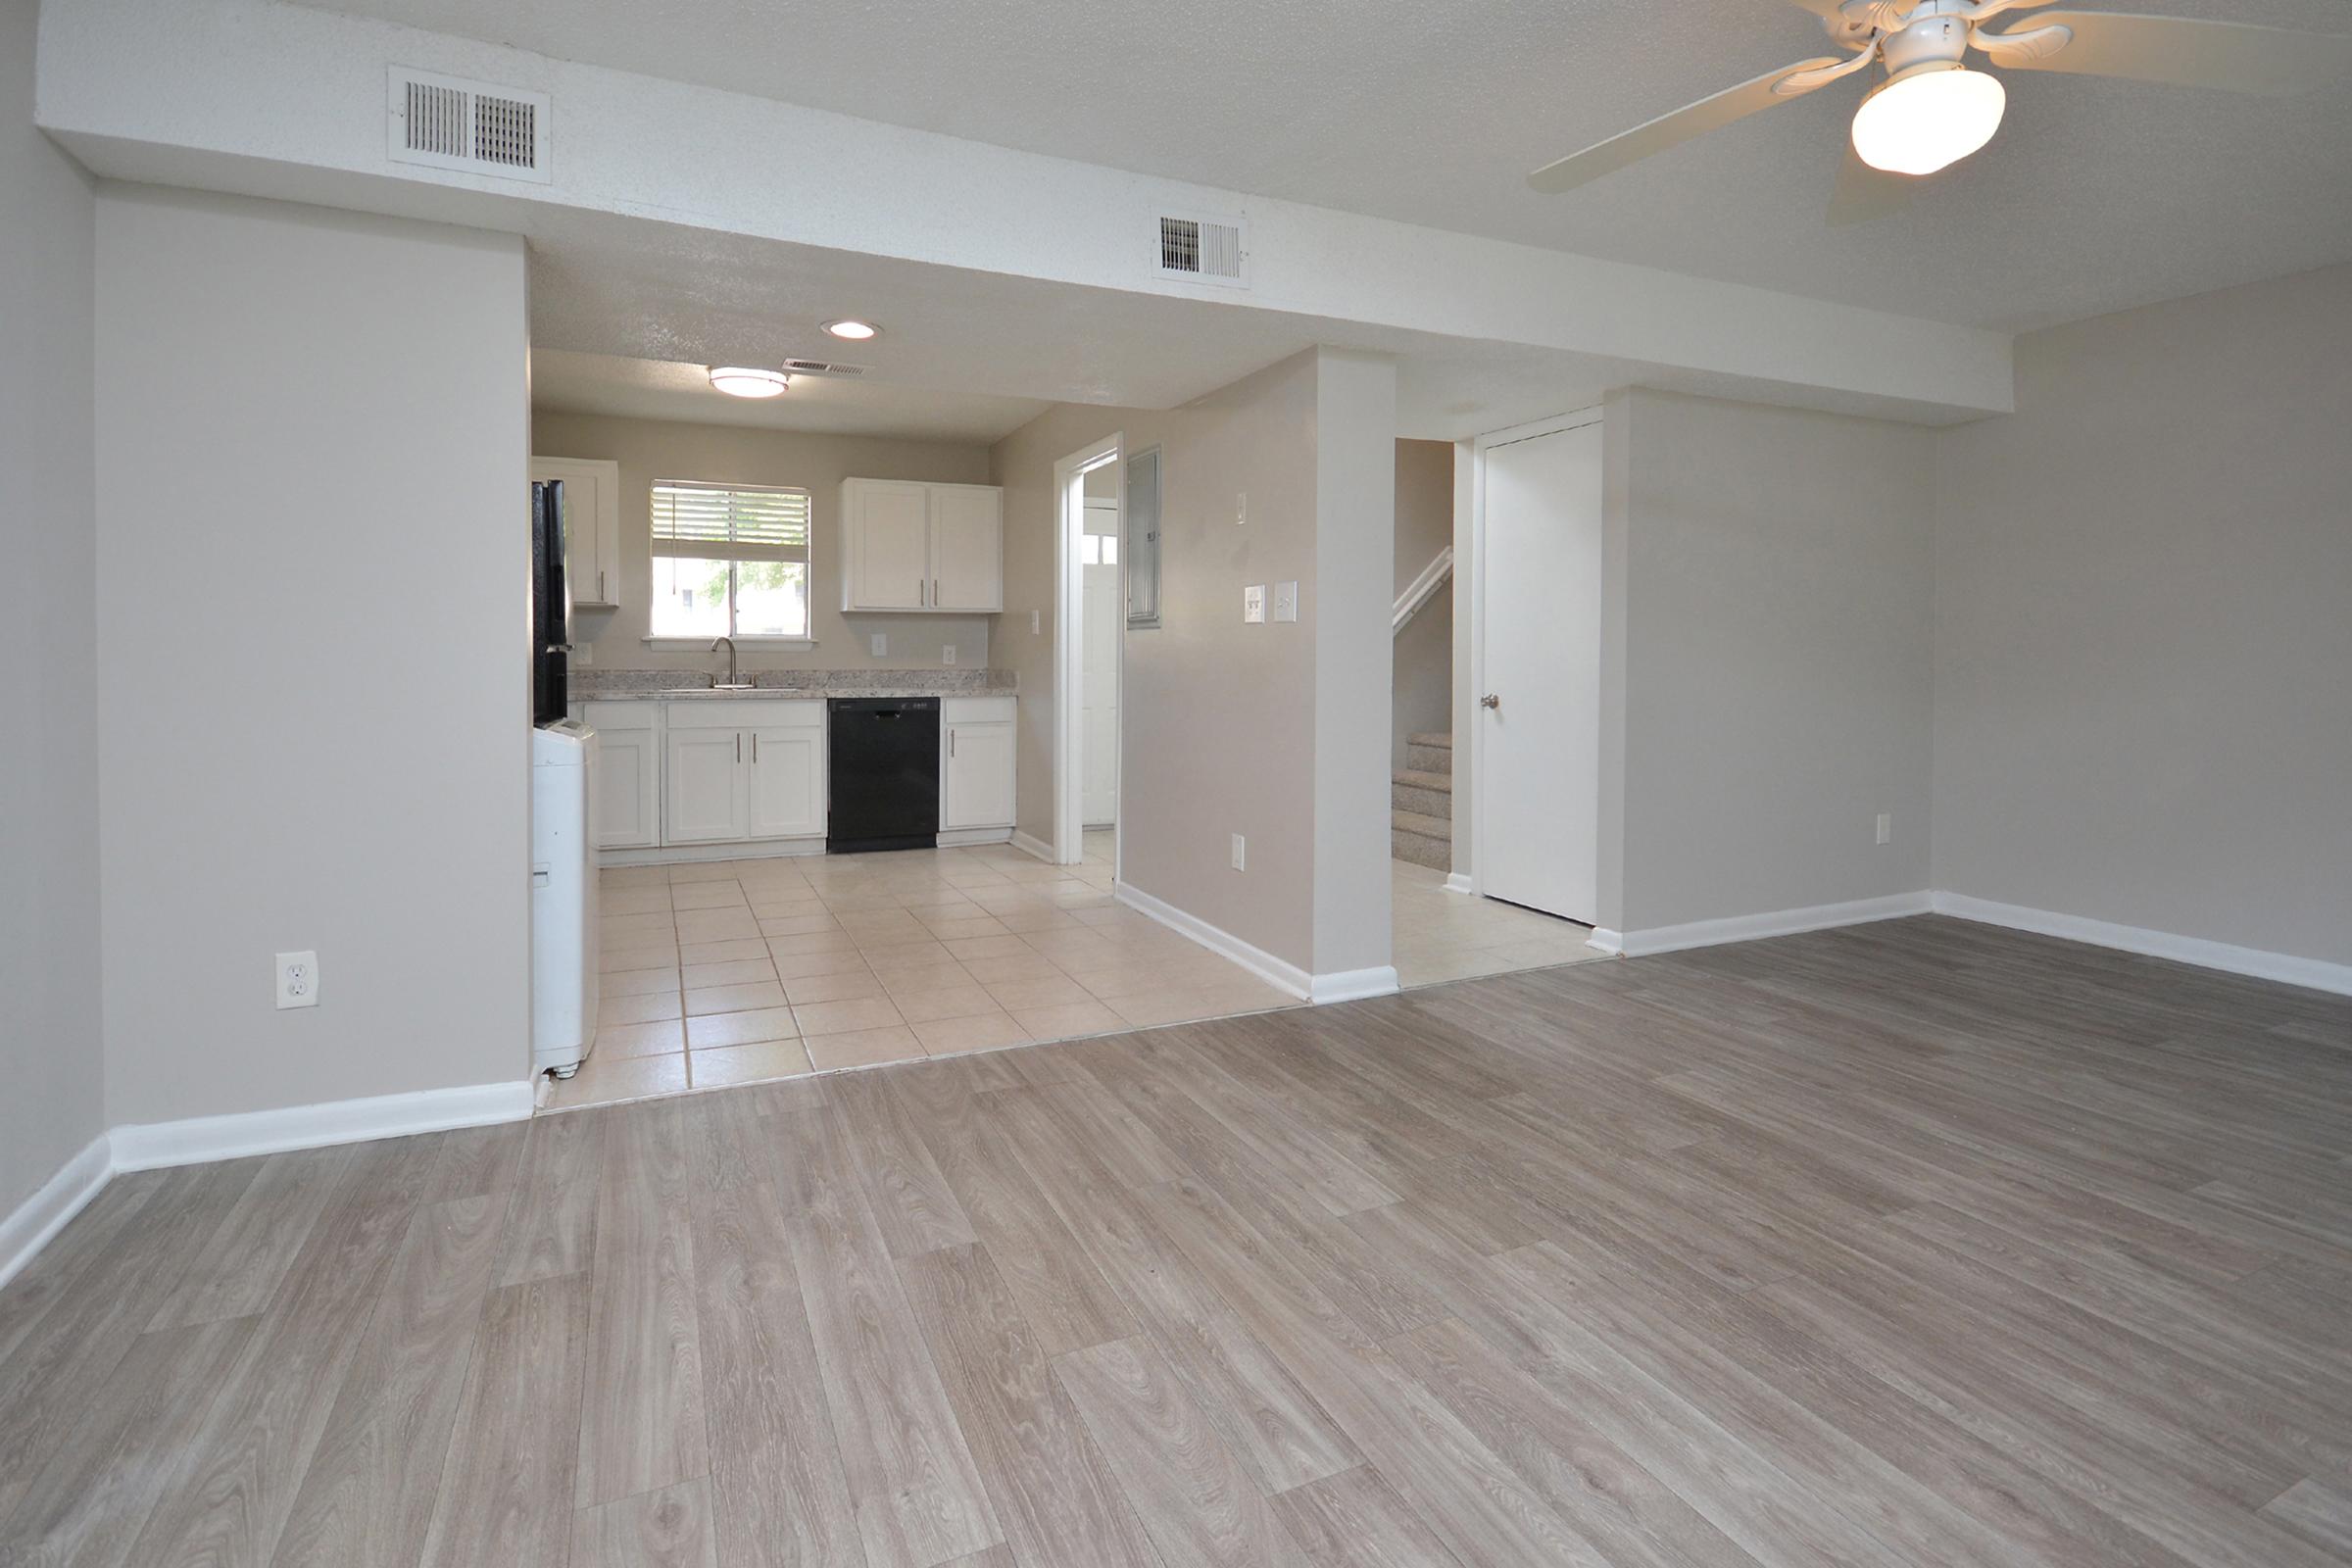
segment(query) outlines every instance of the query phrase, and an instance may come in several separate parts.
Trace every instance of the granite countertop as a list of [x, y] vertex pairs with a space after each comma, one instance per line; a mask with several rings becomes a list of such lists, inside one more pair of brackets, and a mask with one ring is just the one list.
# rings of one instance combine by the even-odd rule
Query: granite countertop
[[761, 671], [749, 674], [755, 685], [747, 688], [719, 688], [691, 685], [698, 677], [690, 671], [591, 669], [574, 671], [572, 697], [577, 701], [820, 700], [833, 697], [1010, 697], [1017, 683], [1011, 671], [992, 669], [862, 669]]

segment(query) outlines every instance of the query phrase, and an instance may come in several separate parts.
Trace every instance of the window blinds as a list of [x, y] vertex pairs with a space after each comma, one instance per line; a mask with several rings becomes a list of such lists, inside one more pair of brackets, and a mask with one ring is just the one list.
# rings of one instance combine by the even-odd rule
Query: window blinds
[[651, 550], [653, 555], [753, 561], [808, 562], [811, 497], [805, 490], [761, 487], [729, 487], [683, 481], [659, 481], [653, 486], [651, 504]]

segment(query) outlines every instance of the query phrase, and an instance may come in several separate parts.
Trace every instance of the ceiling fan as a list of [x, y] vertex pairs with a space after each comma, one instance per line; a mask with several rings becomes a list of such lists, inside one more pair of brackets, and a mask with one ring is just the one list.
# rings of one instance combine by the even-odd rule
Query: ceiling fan
[[1998, 15], [2053, 3], [2042, 0], [1793, 0], [1814, 15], [1849, 58], [1818, 57], [1776, 70], [1665, 115], [1537, 170], [1528, 180], [1537, 192], [1562, 193], [1725, 124], [1881, 64], [1887, 75], [1866, 95], [1852, 122], [1850, 148], [1830, 214], [1833, 223], [1876, 216], [1907, 200], [1910, 177], [1932, 173], [1982, 148], [1999, 127], [2007, 96], [1998, 78], [1966, 63], [1971, 48], [2004, 69], [2095, 74], [2272, 95], [2293, 94], [2352, 75], [2352, 37], [2206, 20], [2114, 13], [2049, 12], [2001, 33], [1984, 25]]

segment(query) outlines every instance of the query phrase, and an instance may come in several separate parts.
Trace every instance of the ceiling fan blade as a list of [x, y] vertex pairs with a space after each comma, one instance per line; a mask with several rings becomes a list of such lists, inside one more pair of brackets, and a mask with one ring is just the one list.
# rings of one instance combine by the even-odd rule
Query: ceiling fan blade
[[1794, 74], [1838, 65], [1837, 59], [1825, 56], [1769, 72], [1748, 81], [1674, 111], [1535, 171], [1527, 177], [1530, 187], [1546, 195], [1563, 192], [1751, 114], [1798, 95], [1802, 92], [1775, 93], [1775, 85]]
[[1846, 226], [1906, 211], [1917, 178], [1876, 169], [1862, 161], [1848, 141], [1827, 214], [1830, 226]]
[[2037, 16], [2033, 26], [2002, 34], [1978, 31], [1974, 40], [1994, 65], [2014, 69], [2115, 76], [2276, 96], [2300, 92], [2352, 76], [2352, 34], [2327, 34], [2226, 22], [2132, 14], [2051, 12]]

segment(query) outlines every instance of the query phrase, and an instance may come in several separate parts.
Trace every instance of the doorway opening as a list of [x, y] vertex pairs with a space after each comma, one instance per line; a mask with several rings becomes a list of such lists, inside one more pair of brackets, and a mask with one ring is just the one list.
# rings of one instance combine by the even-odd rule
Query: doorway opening
[[[1454, 449], [1450, 465], [1418, 442], [1399, 442], [1396, 746], [1403, 758], [1393, 784], [1393, 949], [1400, 985], [1410, 987], [1601, 956], [1590, 944], [1597, 914], [1601, 566], [1600, 411], [1592, 410], [1493, 433]], [[1461, 612], [1450, 651], [1426, 634], [1418, 655], [1408, 637], [1442, 593]], [[1450, 706], [1430, 709], [1433, 669], [1408, 679], [1414, 660], [1459, 666]], [[1455, 548], [1408, 583], [1407, 571], [1441, 537], [1420, 512], [1445, 512]], [[1433, 576], [1458, 567], [1458, 580], [1438, 588]]]
[[1123, 647], [1126, 616], [1121, 522], [1123, 466], [1120, 436], [1115, 434], [1062, 460], [1055, 466], [1056, 499], [1055, 786], [1054, 859], [1063, 865], [1107, 858], [1115, 877], [1118, 863]]

